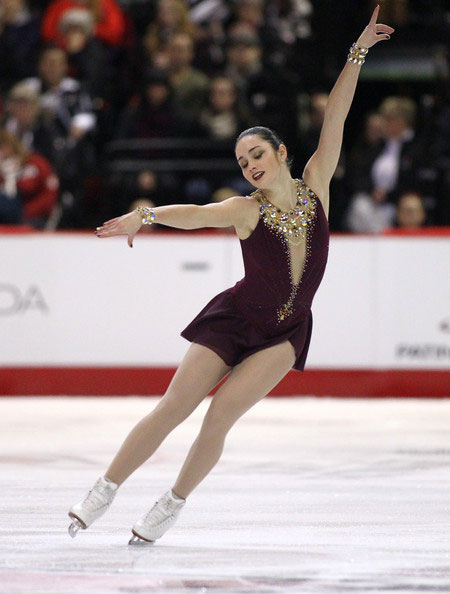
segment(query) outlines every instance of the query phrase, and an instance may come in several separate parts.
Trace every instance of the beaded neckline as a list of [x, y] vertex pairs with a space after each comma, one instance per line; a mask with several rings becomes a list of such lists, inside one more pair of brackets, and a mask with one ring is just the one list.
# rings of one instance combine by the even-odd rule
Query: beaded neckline
[[267, 199], [262, 190], [257, 190], [251, 194], [258, 202], [260, 206], [260, 213], [265, 224], [278, 235], [293, 245], [299, 245], [303, 240], [306, 235], [307, 228], [312, 222], [316, 215], [316, 202], [314, 193], [307, 187], [303, 180], [296, 179], [297, 200], [294, 208], [288, 211], [283, 211], [275, 206]]
[[[290, 211], [284, 212], [269, 202], [261, 190], [257, 190], [251, 194], [259, 202], [261, 218], [270, 231], [279, 237], [282, 241], [286, 252], [291, 288], [287, 301], [279, 306], [277, 310], [277, 322], [281, 323], [292, 315], [295, 309], [295, 300], [301, 284], [306, 266], [311, 254], [310, 236], [317, 214], [317, 203], [315, 194], [303, 181], [296, 179], [297, 197], [296, 205]], [[305, 246], [305, 253], [302, 267], [298, 281], [294, 282], [292, 266], [292, 259], [291, 246], [299, 246], [304, 240]]]

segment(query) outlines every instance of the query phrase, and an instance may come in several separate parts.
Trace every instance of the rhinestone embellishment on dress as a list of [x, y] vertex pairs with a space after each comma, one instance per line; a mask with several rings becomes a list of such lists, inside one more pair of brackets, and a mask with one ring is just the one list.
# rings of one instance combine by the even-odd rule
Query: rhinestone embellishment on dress
[[[256, 191], [251, 194], [259, 203], [261, 216], [265, 225], [282, 240], [285, 248], [290, 275], [291, 291], [288, 300], [277, 311], [278, 324], [291, 316], [294, 311], [294, 304], [295, 300], [311, 250], [309, 238], [317, 215], [317, 205], [315, 193], [302, 181], [304, 180], [295, 180], [297, 192], [297, 201], [295, 207], [287, 212], [282, 211], [269, 202], [261, 190]], [[290, 245], [297, 246], [305, 240], [305, 254], [302, 268], [298, 282], [294, 282], [292, 270], [292, 258]]]
[[260, 189], [251, 194], [260, 203], [260, 212], [264, 222], [267, 226], [277, 234], [293, 245], [298, 245], [306, 235], [308, 226], [310, 226], [316, 215], [316, 206], [315, 194], [306, 185], [303, 180], [295, 180], [297, 193], [297, 201], [295, 206], [292, 210], [285, 212], [276, 207], [267, 200], [264, 194]]

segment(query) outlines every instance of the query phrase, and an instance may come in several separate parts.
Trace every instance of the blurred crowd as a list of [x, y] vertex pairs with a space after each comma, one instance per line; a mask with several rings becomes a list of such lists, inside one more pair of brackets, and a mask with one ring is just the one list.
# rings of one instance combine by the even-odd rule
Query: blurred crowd
[[[159, 205], [179, 202], [204, 203], [251, 191], [234, 162], [234, 140], [240, 131], [253, 125], [270, 126], [282, 137], [294, 159], [293, 174], [299, 176], [317, 146], [329, 92], [346, 60], [347, 50], [366, 25], [375, 2], [345, 0], [2, 0], [0, 9], [0, 225], [30, 225], [39, 229], [90, 228], [139, 204]], [[390, 42], [369, 54], [347, 125], [342, 155], [332, 182], [330, 225], [333, 231], [377, 233], [396, 227], [410, 228], [450, 224], [450, 91], [449, 87], [450, 9], [444, 0], [384, 0], [379, 18], [397, 29]]]

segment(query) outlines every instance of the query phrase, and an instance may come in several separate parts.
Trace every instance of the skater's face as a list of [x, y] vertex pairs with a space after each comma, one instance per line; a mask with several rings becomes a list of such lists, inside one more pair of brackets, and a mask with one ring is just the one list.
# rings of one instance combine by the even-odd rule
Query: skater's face
[[236, 157], [242, 171], [244, 178], [248, 180], [254, 187], [261, 189], [267, 188], [276, 180], [279, 175], [281, 167], [286, 164], [286, 146], [280, 145], [277, 152], [271, 144], [257, 135], [249, 134], [240, 139], [236, 146]]

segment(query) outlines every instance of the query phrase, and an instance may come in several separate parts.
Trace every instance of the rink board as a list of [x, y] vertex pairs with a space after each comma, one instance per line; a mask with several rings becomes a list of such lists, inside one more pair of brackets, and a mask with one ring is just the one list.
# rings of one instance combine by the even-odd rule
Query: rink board
[[[103, 241], [84, 233], [30, 234], [0, 235], [0, 394], [161, 394], [189, 344], [178, 334], [213, 296], [234, 284], [244, 274], [239, 243], [235, 236], [223, 234], [151, 233], [137, 237], [131, 251], [122, 237]], [[450, 233], [442, 231], [413, 236], [332, 236], [327, 271], [313, 304], [314, 330], [305, 374], [291, 372], [274, 393], [282, 394], [381, 396], [385, 395], [442, 397], [450, 395], [450, 311], [447, 304], [450, 293]]]

